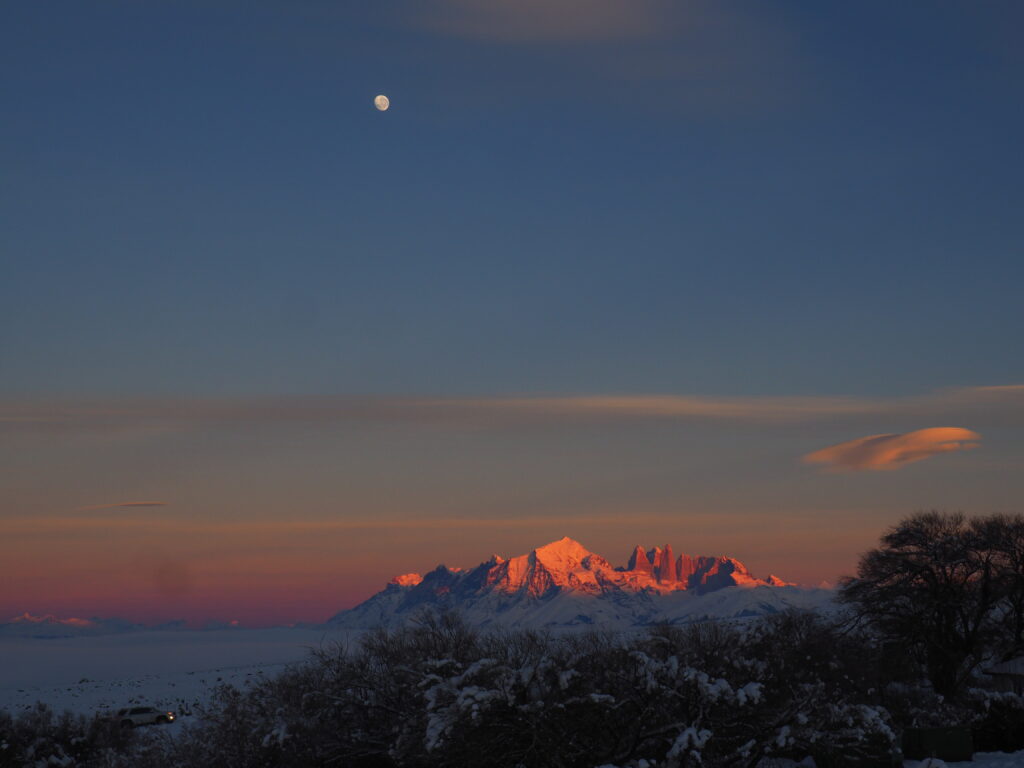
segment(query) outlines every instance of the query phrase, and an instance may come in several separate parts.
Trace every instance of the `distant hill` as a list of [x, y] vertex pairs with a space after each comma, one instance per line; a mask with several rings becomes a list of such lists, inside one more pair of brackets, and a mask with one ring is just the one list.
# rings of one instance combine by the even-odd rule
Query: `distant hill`
[[[118, 618], [61, 618], [50, 614], [37, 616], [26, 612], [6, 622], [0, 623], [0, 638], [18, 638], [51, 639], [122, 634], [140, 632], [172, 632], [188, 630], [185, 620], [174, 620], [151, 626]], [[219, 622], [213, 621], [204, 626], [203, 630], [234, 629], [238, 622]]]
[[34, 616], [26, 612], [20, 616], [16, 617], [5, 623], [0, 623], [0, 637], [19, 637], [45, 639], [112, 634], [119, 634], [146, 629], [143, 625], [116, 618], [108, 619], [93, 618], [89, 619], [73, 618], [59, 618], [52, 615]]
[[338, 613], [327, 622], [326, 627], [353, 629], [399, 626], [414, 620], [425, 609], [455, 609], [475, 627], [511, 625], [544, 628], [584, 626], [619, 629], [667, 622], [677, 624], [715, 618], [741, 618], [770, 614], [790, 608], [824, 608], [832, 605], [832, 590], [800, 588], [777, 577], [756, 578], [736, 558], [681, 555], [675, 558], [671, 546], [646, 550], [636, 546], [627, 566], [617, 568], [568, 537], [507, 560], [496, 556], [469, 570], [450, 569], [442, 565], [424, 576], [412, 573], [396, 577], [380, 592], [354, 608]]

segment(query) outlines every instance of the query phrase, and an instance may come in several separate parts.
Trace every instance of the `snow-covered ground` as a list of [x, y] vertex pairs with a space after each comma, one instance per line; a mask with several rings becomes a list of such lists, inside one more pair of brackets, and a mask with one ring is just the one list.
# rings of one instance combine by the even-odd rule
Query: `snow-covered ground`
[[0, 708], [15, 713], [41, 700], [57, 711], [65, 709], [84, 714], [138, 703], [187, 712], [223, 683], [241, 686], [263, 675], [274, 675], [287, 665], [306, 659], [311, 649], [355, 637], [345, 632], [279, 628], [262, 630], [138, 632], [128, 634], [52, 639], [0, 638]]

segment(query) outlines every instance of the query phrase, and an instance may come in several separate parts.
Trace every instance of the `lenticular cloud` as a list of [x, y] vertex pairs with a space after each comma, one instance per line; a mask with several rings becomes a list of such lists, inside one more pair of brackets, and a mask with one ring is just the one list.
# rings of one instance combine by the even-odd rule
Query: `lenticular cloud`
[[936, 427], [900, 434], [883, 434], [864, 437], [824, 448], [803, 457], [803, 462], [823, 465], [827, 470], [838, 471], [877, 470], [895, 470], [905, 465], [942, 453], [976, 448], [981, 435], [966, 429], [950, 427]]

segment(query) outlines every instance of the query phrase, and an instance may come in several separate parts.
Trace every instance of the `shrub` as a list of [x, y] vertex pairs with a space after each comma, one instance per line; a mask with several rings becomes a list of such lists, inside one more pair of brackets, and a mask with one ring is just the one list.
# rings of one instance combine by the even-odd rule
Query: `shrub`
[[197, 727], [162, 745], [132, 745], [135, 760], [147, 748], [146, 765], [253, 767], [341, 765], [362, 767], [477, 766], [548, 768], [642, 763], [669, 768], [703, 765], [755, 766], [766, 758], [892, 755], [895, 739], [885, 710], [878, 706], [875, 682], [864, 671], [859, 640], [809, 614], [790, 614], [749, 626], [705, 624], [683, 628], [659, 627], [646, 634], [626, 635], [594, 633], [559, 637], [529, 631], [482, 634], [468, 628], [455, 615], [427, 616], [418, 627], [369, 633], [356, 648], [325, 648], [276, 679], [261, 681], [246, 691], [220, 688]]
[[975, 748], [980, 751], [997, 751], [1012, 752], [1024, 749], [1024, 698], [1011, 693], [995, 693], [978, 691], [981, 713], [972, 724], [972, 730]]

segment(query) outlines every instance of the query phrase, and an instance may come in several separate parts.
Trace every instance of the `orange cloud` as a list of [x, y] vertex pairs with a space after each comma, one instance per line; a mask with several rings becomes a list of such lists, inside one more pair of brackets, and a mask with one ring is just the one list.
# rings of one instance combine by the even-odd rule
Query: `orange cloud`
[[828, 447], [803, 456], [804, 463], [821, 464], [833, 471], [878, 470], [896, 470], [907, 464], [919, 461], [938, 454], [975, 448], [981, 436], [977, 433], [966, 429], [950, 427], [935, 427], [902, 434], [884, 434], [867, 436]]

